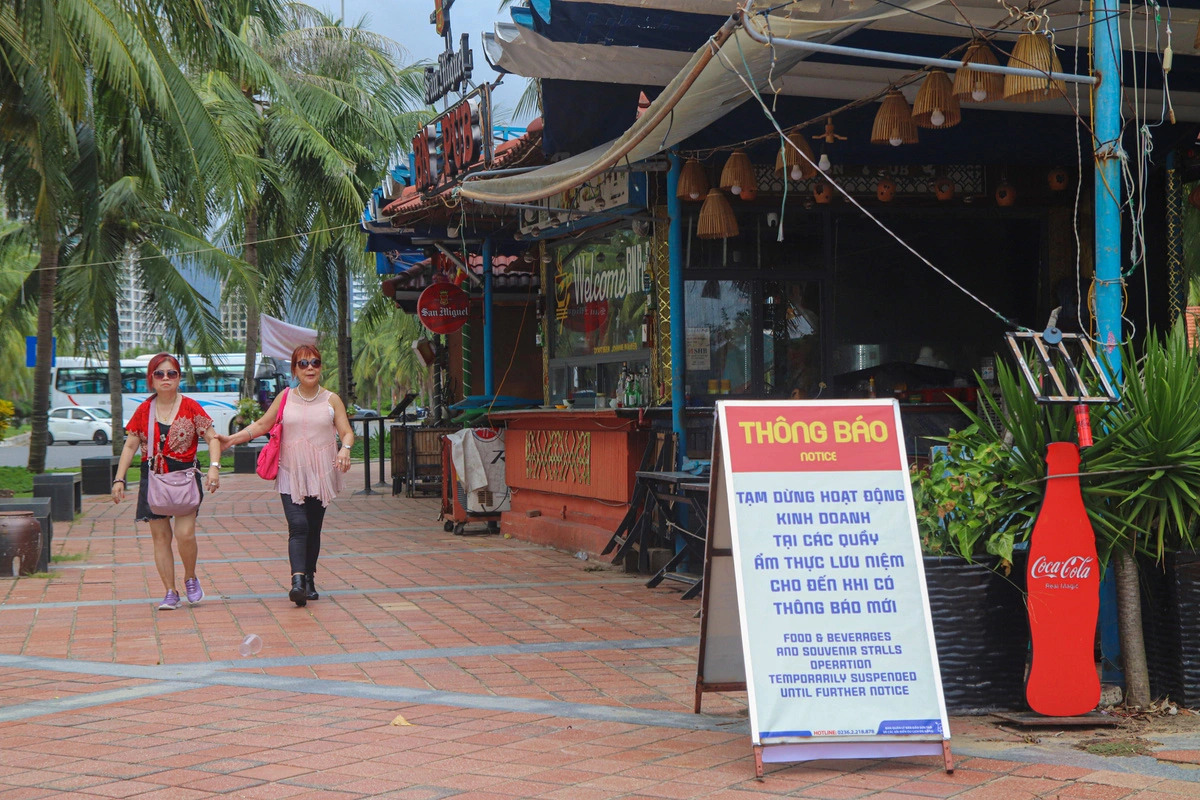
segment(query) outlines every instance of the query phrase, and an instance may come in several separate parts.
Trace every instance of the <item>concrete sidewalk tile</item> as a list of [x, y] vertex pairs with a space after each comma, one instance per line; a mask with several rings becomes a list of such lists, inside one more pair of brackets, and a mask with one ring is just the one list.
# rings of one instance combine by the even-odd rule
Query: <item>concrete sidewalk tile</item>
[[1094, 783], [1133, 789], [1143, 789], [1161, 782], [1161, 778], [1153, 777], [1139, 774], [1103, 770], [1089, 772], [1078, 779], [1080, 783]]

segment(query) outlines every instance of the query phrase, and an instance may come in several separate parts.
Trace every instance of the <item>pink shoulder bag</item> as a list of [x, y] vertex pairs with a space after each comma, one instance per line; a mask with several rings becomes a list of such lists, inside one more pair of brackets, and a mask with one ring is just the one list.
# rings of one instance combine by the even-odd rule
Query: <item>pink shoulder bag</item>
[[155, 451], [158, 438], [156, 427], [156, 400], [152, 398], [149, 409], [148, 436], [149, 463], [143, 467], [149, 469], [147, 493], [147, 502], [152, 513], [161, 516], [184, 516], [196, 512], [201, 502], [201, 497], [198, 482], [198, 471], [194, 466], [173, 472], [164, 471], [160, 473], [155, 470]]
[[256, 473], [265, 480], [272, 480], [276, 478], [279, 465], [283, 427], [283, 414], [288, 394], [291, 389], [284, 389], [281, 399], [276, 421], [269, 432], [269, 440], [259, 453], [256, 466]]

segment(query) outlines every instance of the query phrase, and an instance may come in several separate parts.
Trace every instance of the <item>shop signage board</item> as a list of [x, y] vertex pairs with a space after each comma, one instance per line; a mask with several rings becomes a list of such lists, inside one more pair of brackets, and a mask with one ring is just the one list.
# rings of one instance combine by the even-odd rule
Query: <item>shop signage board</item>
[[947, 772], [952, 770], [948, 727], [903, 442], [899, 405], [893, 400], [724, 401], [717, 404], [696, 708], [704, 691], [747, 690], [757, 773], [761, 776], [764, 764], [822, 759], [944, 755]]
[[600, 215], [626, 211], [635, 208], [644, 208], [646, 203], [646, 173], [632, 173], [627, 170], [608, 170], [580, 186], [538, 202], [544, 209], [523, 209], [518, 232], [524, 237], [540, 237], [568, 231], [572, 226], [586, 220], [588, 225], [595, 224], [595, 218]]
[[567, 246], [567, 256], [557, 259], [553, 275], [555, 323], [552, 327], [551, 358], [561, 358], [637, 351], [644, 347], [642, 328], [651, 295], [646, 289], [646, 280], [653, 253], [653, 240], [630, 229], [620, 229], [603, 238], [578, 246]]
[[434, 334], [444, 334], [456, 332], [464, 326], [469, 317], [469, 296], [459, 287], [449, 283], [435, 283], [423, 290], [417, 301], [417, 314], [419, 320], [424, 327]]
[[469, 83], [473, 68], [473, 53], [469, 47], [469, 35], [463, 33], [459, 50], [455, 52], [448, 13], [455, 0], [434, 0], [434, 10], [430, 17], [430, 23], [435, 25], [436, 32], [444, 38], [445, 49], [438, 57], [436, 65], [427, 66], [424, 71], [425, 85], [425, 104], [432, 105], [452, 91], [458, 92]]
[[459, 102], [424, 125], [412, 140], [413, 156], [413, 184], [422, 193], [435, 192], [451, 184], [470, 169], [484, 169], [491, 165], [493, 156], [490, 90], [486, 84], [469, 93]]

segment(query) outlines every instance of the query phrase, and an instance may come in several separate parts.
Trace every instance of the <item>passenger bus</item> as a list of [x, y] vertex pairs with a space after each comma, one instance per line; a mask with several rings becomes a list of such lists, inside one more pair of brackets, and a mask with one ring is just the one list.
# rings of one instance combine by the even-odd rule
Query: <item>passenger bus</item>
[[[190, 354], [191, 374], [186, 369], [179, 390], [198, 402], [213, 419], [217, 430], [232, 433], [239, 429], [234, 420], [243, 380], [245, 357], [242, 353], [213, 355], [212, 368], [203, 356]], [[51, 373], [51, 407], [69, 406], [110, 407], [108, 365], [106, 361], [76, 357], [58, 357]], [[123, 423], [127, 424], [138, 404], [149, 396], [146, 383], [146, 371], [153, 354], [121, 360]], [[287, 386], [287, 378], [273, 359], [259, 355], [256, 375], [255, 398], [269, 403], [278, 391]]]

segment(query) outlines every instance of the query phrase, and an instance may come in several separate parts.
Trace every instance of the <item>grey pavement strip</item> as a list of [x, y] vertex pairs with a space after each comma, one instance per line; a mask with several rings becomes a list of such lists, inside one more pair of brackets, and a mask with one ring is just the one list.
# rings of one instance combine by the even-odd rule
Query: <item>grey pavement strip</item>
[[[341, 553], [321, 553], [321, 559], [361, 558], [366, 557], [421, 556], [475, 553], [520, 552], [528, 551], [530, 547], [496, 545], [498, 546], [490, 547], [421, 550], [417, 549], [396, 550], [372, 552], [364, 551]], [[111, 563], [67, 562], [52, 564], [54, 570], [70, 570], [136, 568], [154, 566], [154, 561]], [[258, 562], [276, 562], [289, 560], [286, 555], [276, 557], [249, 557], [218, 559], [202, 559], [199, 564], [224, 564]]]
[[[424, 531], [442, 533], [439, 525], [436, 522], [421, 526], [397, 526], [385, 528], [349, 528], [337, 529], [323, 528], [322, 534], [347, 533], [353, 534], [362, 533], [380, 533]], [[200, 538], [247, 536], [276, 535], [286, 536], [289, 532], [285, 529], [250, 531], [226, 531], [208, 532], [200, 525], [197, 529], [197, 534]], [[145, 533], [135, 533], [119, 535], [109, 535], [92, 531], [79, 530], [79, 535], [85, 538], [105, 541], [113, 539], [149, 539], [148, 526]], [[71, 536], [71, 530], [61, 536], [65, 538]], [[55, 539], [61, 538], [56, 534]], [[256, 517], [268, 515], [256, 515]]]
[[0, 708], [0, 723], [16, 721], [62, 712], [106, 705], [201, 688], [204, 684], [173, 681], [163, 681], [112, 690], [87, 693], [58, 698], [36, 701], [4, 708]]
[[653, 639], [629, 639], [605, 641], [572, 641], [528, 643], [524, 644], [372, 651], [269, 658], [253, 658], [223, 661], [186, 662], [177, 664], [141, 665], [22, 655], [0, 655], [0, 665], [15, 669], [157, 681], [176, 680], [201, 680], [214, 673], [229, 669], [262, 669], [280, 667], [423, 660], [540, 653], [654, 649], [697, 646], [697, 636]]
[[[322, 597], [391, 594], [411, 594], [465, 591], [473, 592], [572, 586], [579, 586], [581, 582], [589, 582], [585, 577], [569, 581], [525, 583], [469, 584], [391, 588], [334, 590], [320, 589]], [[158, 598], [147, 597], [116, 600], [70, 601], [17, 604], [0, 604], [0, 613], [5, 611], [65, 608], [106, 607], [156, 603]], [[258, 594], [206, 595], [207, 600], [239, 601], [244, 600], [286, 600], [286, 592], [281, 589], [278, 593]], [[608, 583], [622, 580], [623, 576], [608, 574]], [[645, 576], [636, 576], [633, 580]]]
[[631, 708], [624, 706], [609, 706], [493, 695], [477, 695], [465, 693], [367, 684], [358, 682], [221, 672], [204, 681], [213, 685], [384, 701], [402, 704], [435, 705], [620, 723], [691, 730], [717, 731], [749, 734], [748, 721], [744, 718], [715, 717], [710, 715]]
[[263, 658], [205, 662], [215, 669], [264, 669], [276, 667], [370, 663], [427, 659], [447, 659], [484, 656], [537, 654], [542, 653], [656, 649], [698, 646], [699, 638], [689, 637], [562, 642], [545, 642], [507, 645], [491, 645], [399, 650], [390, 650], [325, 654], [306, 656]]
[[[1096, 770], [1149, 776], [1195, 783], [1200, 783], [1200, 771], [1188, 765], [1160, 761], [1151, 756], [1125, 757], [1109, 757], [1096, 755], [1065, 746], [1059, 747], [1050, 747], [990, 742], [966, 742], [956, 743], [952, 737], [951, 746], [954, 755], [1004, 760], [1025, 763], [1064, 765]], [[1192, 747], [1179, 749], [1195, 749], [1200, 743], [1195, 737], [1188, 737]], [[953, 734], [953, 721], [950, 730]]]

